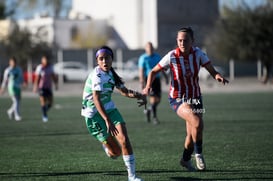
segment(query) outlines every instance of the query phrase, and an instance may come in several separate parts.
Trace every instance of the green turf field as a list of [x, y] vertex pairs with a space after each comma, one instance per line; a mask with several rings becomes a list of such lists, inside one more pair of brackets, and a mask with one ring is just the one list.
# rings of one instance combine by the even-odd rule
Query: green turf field
[[[273, 93], [253, 93], [245, 94], [208, 94], [203, 97], [205, 111], [204, 118], [205, 122], [204, 139], [204, 154], [207, 165], [207, 171], [201, 172], [189, 173], [179, 166], [179, 159], [182, 151], [185, 134], [185, 128], [184, 121], [179, 119], [170, 108], [165, 94], [159, 108], [159, 117], [162, 124], [155, 126], [145, 122], [142, 112], [142, 108], [138, 108], [135, 100], [114, 95], [114, 99], [126, 121], [129, 134], [135, 153], [137, 170], [137, 174], [146, 181], [159, 181], [206, 180], [273, 180]], [[91, 180], [98, 181], [102, 180], [117, 181], [127, 180], [127, 175], [122, 159], [112, 160], [106, 156], [98, 142], [88, 134], [84, 120], [80, 115], [81, 99], [76, 97], [68, 98], [56, 98], [55, 103], [59, 105], [49, 112], [49, 123], [42, 123], [38, 98], [24, 98], [22, 104], [22, 113], [23, 121], [17, 122], [8, 120], [6, 110], [10, 104], [10, 99], [1, 97], [0, 102], [0, 180]]]

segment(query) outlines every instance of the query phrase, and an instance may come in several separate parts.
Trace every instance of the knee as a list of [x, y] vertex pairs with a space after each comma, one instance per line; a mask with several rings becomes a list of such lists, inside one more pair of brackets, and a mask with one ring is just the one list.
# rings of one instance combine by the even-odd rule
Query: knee
[[112, 149], [109, 149], [108, 154], [109, 152], [110, 157], [119, 157], [120, 156], [122, 152], [120, 148], [121, 147], [116, 146], [118, 147], [112, 147]]
[[111, 157], [116, 157], [120, 156], [122, 152], [120, 148], [118, 148], [115, 150], [114, 151]]

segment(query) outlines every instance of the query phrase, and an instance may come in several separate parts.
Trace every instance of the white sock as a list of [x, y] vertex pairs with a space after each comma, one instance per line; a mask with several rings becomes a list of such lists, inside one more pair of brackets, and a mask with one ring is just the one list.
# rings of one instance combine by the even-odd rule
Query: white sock
[[131, 155], [123, 155], [123, 159], [126, 167], [127, 168], [128, 176], [129, 177], [135, 177], [135, 159], [133, 154]]

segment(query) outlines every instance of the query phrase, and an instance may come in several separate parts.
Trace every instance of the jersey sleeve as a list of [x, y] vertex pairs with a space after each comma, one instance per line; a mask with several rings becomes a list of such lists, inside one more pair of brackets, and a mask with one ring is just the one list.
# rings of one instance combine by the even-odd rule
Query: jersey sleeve
[[90, 77], [91, 79], [91, 88], [94, 92], [94, 90], [97, 91], [102, 91], [103, 89], [103, 84], [101, 79], [102, 75], [101, 73], [96, 71], [97, 72], [93, 72], [93, 75], [92, 73]]
[[39, 64], [36, 68], [35, 73], [35, 75], [40, 75], [41, 73], [42, 66], [40, 65]]
[[201, 60], [200, 64], [201, 62], [201, 66], [205, 66], [206, 64], [210, 63], [210, 61], [206, 53], [205, 53], [201, 51], [200, 62]]
[[139, 58], [138, 63], [138, 67], [140, 68], [144, 68], [145, 65], [144, 62], [145, 64], [144, 57], [142, 54]]
[[168, 69], [170, 65], [171, 57], [171, 52], [170, 52], [164, 56], [159, 62], [157, 65], [162, 69]]

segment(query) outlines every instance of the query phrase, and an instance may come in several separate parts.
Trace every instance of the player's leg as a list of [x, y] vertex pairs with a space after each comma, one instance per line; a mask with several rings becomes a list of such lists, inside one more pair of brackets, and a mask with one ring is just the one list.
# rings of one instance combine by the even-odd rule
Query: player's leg
[[121, 155], [121, 151], [120, 147], [115, 138], [112, 137], [107, 131], [107, 127], [104, 120], [103, 119], [100, 115], [101, 114], [97, 113], [91, 118], [86, 117], [85, 119], [87, 128], [90, 134], [103, 144], [102, 145], [102, 146], [107, 156], [111, 158], [116, 158], [116, 157]]
[[15, 96], [11, 96], [12, 103], [11, 106], [7, 111], [8, 116], [11, 121], [14, 112], [16, 108], [16, 100]]
[[177, 111], [178, 116], [185, 120], [189, 125], [191, 129], [191, 133], [193, 141], [194, 142], [195, 142], [200, 138], [202, 138], [202, 134], [203, 124], [202, 120], [198, 115], [194, 113], [190, 105], [186, 103], [184, 103], [180, 105]]
[[47, 92], [47, 100], [46, 104], [47, 108], [47, 111], [52, 107], [53, 103], [53, 95], [52, 90], [48, 89]]
[[191, 133], [192, 138], [193, 142], [196, 160], [197, 168], [200, 170], [204, 170], [205, 168], [205, 164], [204, 159], [202, 153], [202, 146], [203, 140], [202, 136], [203, 132], [203, 121], [201, 116], [197, 114], [196, 114], [195, 110], [192, 109], [191, 105], [187, 104], [188, 103], [184, 103], [178, 108], [177, 113], [177, 114], [187, 122], [187, 127]]
[[161, 100], [161, 83], [160, 78], [157, 78], [153, 81], [152, 86], [152, 90], [150, 94], [150, 103], [151, 107], [150, 109], [152, 112], [153, 120], [154, 124], [158, 124], [159, 122], [157, 115], [157, 107]]
[[16, 94], [14, 97], [14, 116], [16, 121], [21, 121], [22, 117], [21, 119], [20, 113], [19, 110], [20, 112], [20, 102], [21, 98], [20, 94]]
[[195, 154], [196, 165], [199, 171], [200, 170], [205, 170], [206, 168], [206, 166], [204, 158], [202, 153], [203, 149], [202, 147], [203, 143], [203, 132], [204, 126], [203, 117], [203, 113], [204, 109], [203, 108], [202, 97], [201, 97], [197, 99], [196, 104], [194, 104], [192, 105], [193, 111], [199, 118], [201, 122], [201, 127], [198, 135], [197, 140], [194, 144], [194, 148]]
[[160, 96], [159, 98], [156, 94], [155, 96], [150, 96], [150, 109], [152, 113], [153, 121], [154, 124], [159, 124], [159, 121], [157, 115], [157, 107], [160, 102]]
[[126, 123], [122, 123], [117, 125], [116, 126], [116, 127], [119, 132], [117, 136], [116, 137], [121, 147], [124, 162], [127, 169], [128, 175], [128, 180], [131, 181], [141, 181], [141, 179], [136, 176], [135, 165], [135, 158], [134, 156], [132, 147], [128, 136], [127, 131], [125, 124]]
[[107, 156], [109, 156], [109, 157], [114, 159], [120, 156], [122, 152], [120, 147], [115, 138], [109, 135], [107, 139], [105, 140], [107, 141], [103, 141], [102, 144], [104, 150]]
[[185, 167], [186, 168], [190, 171], [195, 171], [195, 169], [192, 165], [191, 158], [192, 154], [194, 151], [194, 146], [191, 133], [192, 128], [190, 127], [189, 123], [186, 122], [186, 132], [187, 134], [185, 140], [183, 153], [180, 161], [181, 166]]
[[124, 155], [129, 155], [133, 154], [133, 150], [128, 136], [127, 131], [125, 124], [126, 123], [123, 123], [116, 125], [116, 127], [119, 132], [117, 136], [116, 137], [117, 141], [118, 141], [121, 148], [123, 156]]
[[43, 122], [47, 122], [48, 120], [47, 113], [46, 98], [43, 94], [40, 94], [40, 98], [39, 96], [40, 100], [40, 104], [42, 113], [42, 118]]

